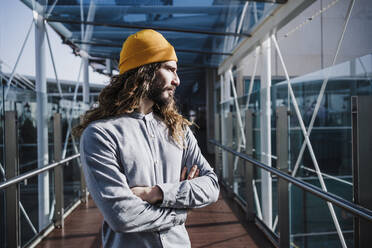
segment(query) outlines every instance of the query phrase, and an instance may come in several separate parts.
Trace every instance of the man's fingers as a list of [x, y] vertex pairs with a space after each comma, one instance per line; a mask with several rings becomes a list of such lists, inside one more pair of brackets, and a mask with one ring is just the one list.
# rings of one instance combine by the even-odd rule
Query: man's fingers
[[197, 166], [195, 164], [191, 169], [188, 176], [188, 180], [190, 180], [194, 178], [195, 176], [195, 174], [197, 170]]
[[194, 177], [195, 178], [199, 176], [200, 170], [198, 168], [197, 170]]
[[184, 166], [181, 173], [180, 180], [181, 181], [185, 180], [186, 178], [187, 168], [188, 167]]

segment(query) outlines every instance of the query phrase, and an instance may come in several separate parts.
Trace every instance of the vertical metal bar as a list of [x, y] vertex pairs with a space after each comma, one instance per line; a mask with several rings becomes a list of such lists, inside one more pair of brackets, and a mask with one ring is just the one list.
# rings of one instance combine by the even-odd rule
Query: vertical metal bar
[[[358, 188], [359, 183], [358, 182], [358, 174], [359, 174], [357, 165], [359, 164], [358, 159], [358, 144], [357, 140], [358, 136], [358, 105], [357, 107], [358, 103], [357, 104], [358, 97], [356, 96], [352, 96], [351, 99], [351, 109], [352, 131], [352, 166], [353, 188], [353, 199], [354, 203], [359, 204], [359, 200], [358, 193], [359, 189]], [[359, 232], [360, 234], [358, 222], [359, 224], [359, 219], [356, 215], [352, 218], [354, 219], [353, 223], [354, 229], [354, 245], [355, 247], [359, 247]]]
[[[78, 161], [80, 169], [80, 183], [81, 197], [81, 201], [84, 203], [88, 203], [88, 194], [87, 187], [84, 174], [83, 168], [82, 168], [80, 159], [78, 159]], [[83, 120], [83, 116], [80, 116], [80, 122], [81, 124]]]
[[[251, 222], [255, 221], [254, 220], [255, 215], [254, 206], [254, 194], [252, 182], [253, 182], [253, 176], [254, 170], [253, 165], [246, 161], [245, 162], [245, 166], [246, 196], [246, 200], [247, 204], [246, 207], [247, 220]], [[246, 144], [245, 151], [248, 156], [253, 157], [253, 121], [252, 114], [251, 110], [246, 110], [245, 115], [245, 128]]]
[[[84, 203], [88, 203], [88, 194], [85, 178], [82, 166], [80, 165], [80, 171], [81, 179], [80, 177], [81, 185], [81, 201]], [[79, 162], [80, 164], [80, 159], [79, 158]]]
[[[215, 147], [215, 160], [216, 172], [219, 177], [223, 176], [222, 175], [221, 172], [222, 168], [221, 166], [222, 160], [221, 162], [222, 157], [221, 153], [221, 149], [216, 146]], [[215, 114], [215, 119], [214, 138], [220, 142], [221, 142], [220, 122], [220, 114]]]
[[105, 59], [106, 70], [106, 74], [107, 73], [110, 75], [112, 75], [112, 66], [111, 59]]
[[[207, 127], [207, 140], [214, 138], [214, 126], [215, 108], [214, 104], [215, 100], [215, 87], [216, 69], [207, 69], [206, 78], [206, 93], [207, 115], [206, 121]], [[213, 153], [214, 151], [214, 147], [211, 143], [207, 142], [207, 149], [208, 153]]]
[[90, 92], [89, 79], [89, 64], [88, 57], [84, 57], [82, 58], [83, 66], [83, 101], [85, 104], [89, 104], [89, 96]]
[[[89, 73], [89, 45], [83, 45], [83, 49], [85, 52], [83, 58], [82, 58], [84, 66], [83, 67], [83, 79], [84, 77], [83, 84], [83, 101], [85, 104], [89, 104], [90, 100], [89, 98], [90, 94]], [[87, 20], [88, 21], [92, 22], [94, 20], [95, 16], [96, 8], [95, 1], [90, 1], [88, 13]], [[94, 26], [92, 25], [87, 25], [85, 29], [84, 36], [84, 41], [89, 41], [91, 38], [93, 34], [93, 30]]]
[[[270, 95], [271, 81], [271, 46], [270, 37], [262, 43], [262, 64], [261, 77], [260, 100], [261, 104], [260, 119], [260, 127], [261, 131], [260, 135], [261, 145], [261, 153], [262, 155], [261, 162], [271, 167], [271, 99]], [[261, 182], [262, 208], [263, 220], [266, 225], [270, 230], [272, 227], [272, 179], [270, 173], [266, 171], [261, 171], [262, 184]]]
[[[227, 110], [226, 103], [223, 103], [227, 98], [228, 100], [227, 96], [230, 97], [228, 94], [229, 94], [228, 90], [230, 90], [231, 89], [226, 87], [226, 78], [223, 73], [220, 76], [221, 101], [220, 105], [220, 109], [221, 115], [220, 113], [221, 127], [221, 140], [222, 144], [227, 145], [227, 138], [226, 129], [227, 131], [226, 124], [226, 120]], [[222, 156], [221, 177], [223, 182], [227, 176], [227, 167], [228, 169], [227, 162], [228, 164], [227, 159], [228, 152], [222, 150]]]
[[[19, 173], [18, 155], [17, 134], [17, 128], [16, 111], [6, 111], [5, 114], [5, 165], [6, 179], [8, 180], [18, 175]], [[7, 243], [7, 247], [20, 247], [20, 216], [19, 201], [20, 197], [19, 192], [19, 184], [14, 184], [6, 189], [6, 213]]]
[[[37, 98], [37, 139], [38, 161], [38, 167], [44, 167], [48, 162], [48, 128], [47, 105], [47, 94], [46, 71], [46, 52], [45, 29], [45, 24], [42, 16], [38, 14], [35, 18], [35, 79]], [[49, 172], [44, 172], [38, 176], [38, 184], [39, 230], [40, 231], [49, 224], [49, 213], [50, 209], [49, 202]]]
[[[289, 214], [289, 183], [281, 178], [278, 178], [278, 201], [279, 241], [279, 248], [290, 248], [290, 237]], [[276, 137], [277, 163], [277, 168], [284, 172], [288, 172], [288, 111], [286, 106], [281, 106], [277, 108], [276, 115]]]
[[[372, 131], [370, 127], [372, 119], [370, 107], [372, 106], [372, 96], [354, 96], [352, 99], [352, 122], [353, 166], [353, 171], [354, 199], [355, 203], [360, 205], [368, 209], [372, 209], [372, 199], [370, 191], [370, 181], [372, 177], [372, 168], [370, 164], [372, 160]], [[360, 218], [355, 218], [354, 225], [355, 228], [354, 233], [355, 247], [369, 247], [372, 242], [372, 237], [371, 233], [372, 227], [372, 223]]]
[[[64, 212], [64, 192], [63, 169], [62, 165], [60, 165], [54, 168], [55, 204], [54, 221], [54, 225], [58, 228], [64, 228], [64, 222], [63, 218]], [[54, 123], [54, 159], [56, 163], [62, 159], [62, 141], [61, 118], [61, 113], [55, 113], [53, 117]]]
[[[225, 133], [226, 131], [226, 136], [227, 146], [232, 147], [233, 141], [233, 122], [232, 113], [228, 113], [226, 120], [226, 128]], [[229, 192], [230, 190], [231, 192], [233, 186], [234, 174], [233, 160], [234, 158], [233, 154], [229, 153], [227, 155], [228, 179]]]

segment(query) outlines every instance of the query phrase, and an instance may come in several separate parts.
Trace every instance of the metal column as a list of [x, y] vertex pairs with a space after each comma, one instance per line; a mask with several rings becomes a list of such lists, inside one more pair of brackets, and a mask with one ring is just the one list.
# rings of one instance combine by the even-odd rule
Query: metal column
[[[271, 48], [270, 37], [262, 43], [262, 60], [261, 83], [260, 97], [261, 105], [260, 123], [261, 127], [261, 162], [271, 167], [271, 100], [270, 96], [271, 80]], [[261, 174], [262, 182], [261, 186], [262, 202], [262, 210], [263, 220], [267, 227], [271, 229], [272, 225], [272, 181], [270, 173], [266, 171], [262, 171]]]
[[89, 97], [90, 93], [89, 84], [89, 62], [88, 57], [84, 57], [82, 58], [83, 62], [83, 101], [85, 104], [89, 104], [90, 100]]
[[[19, 192], [19, 184], [15, 184], [8, 187], [5, 194], [6, 198], [6, 221], [7, 247], [20, 247], [20, 214], [19, 201], [20, 197]], [[16, 111], [6, 111], [5, 114], [5, 165], [6, 179], [8, 180], [18, 175], [19, 173], [18, 155], [17, 132], [17, 128]]]
[[[352, 150], [353, 170], [354, 202], [368, 209], [372, 210], [372, 195], [370, 189], [372, 174], [372, 168], [371, 164], [372, 158], [372, 132], [371, 128], [372, 120], [371, 112], [372, 100], [372, 96], [353, 96], [352, 99]], [[371, 233], [372, 227], [372, 223], [360, 218], [356, 217], [354, 219], [354, 247], [370, 247], [372, 243], [372, 237]]]
[[[82, 50], [84, 51], [82, 55], [83, 65], [83, 102], [88, 105], [90, 102], [89, 96], [90, 96], [89, 75], [89, 45], [83, 45]], [[96, 6], [95, 1], [90, 1], [87, 19], [88, 23], [94, 21], [96, 10]], [[93, 25], [87, 25], [85, 29], [83, 41], [87, 42], [88, 41], [92, 38], [93, 32]]]
[[[214, 96], [215, 92], [216, 70], [214, 69], [206, 69], [206, 104], [207, 110], [206, 117], [206, 121], [207, 129], [206, 127], [207, 135], [207, 140], [215, 138], [214, 137], [214, 128], [215, 124], [214, 120], [215, 114], [215, 104], [214, 106], [215, 101]], [[213, 153], [215, 149], [213, 145], [208, 142], [207, 143], [207, 149], [208, 153]]]
[[[289, 183], [285, 180], [281, 178], [278, 178], [278, 201], [279, 241], [279, 248], [290, 248], [290, 237], [289, 214]], [[284, 172], [288, 173], [288, 111], [286, 106], [282, 106], [277, 108], [276, 113], [276, 137], [277, 163], [277, 168]]]
[[[63, 217], [64, 213], [64, 190], [63, 169], [63, 165], [60, 165], [56, 167], [55, 166], [54, 171], [55, 205], [54, 219], [54, 223], [57, 228], [64, 228], [64, 221]], [[55, 113], [53, 117], [54, 125], [54, 158], [55, 162], [61, 161], [62, 157], [62, 141], [61, 118], [61, 114]]]
[[[248, 221], [254, 221], [255, 214], [254, 207], [254, 195], [252, 181], [253, 183], [253, 177], [254, 169], [253, 165], [246, 161], [245, 165], [246, 197], [247, 206], [246, 212], [247, 216], [246, 216]], [[251, 110], [246, 110], [245, 115], [245, 127], [246, 145], [245, 150], [246, 154], [250, 156], [252, 159], [253, 155], [253, 119]]]
[[[40, 14], [35, 17], [35, 78], [37, 97], [37, 138], [38, 160], [38, 167], [41, 168], [48, 164], [48, 129], [47, 106], [47, 94], [46, 71], [46, 59], [45, 24], [43, 18]], [[49, 221], [49, 213], [50, 209], [49, 202], [49, 172], [44, 172], [38, 176], [39, 222], [39, 231], [46, 227]]]
[[[83, 168], [79, 157], [78, 160], [78, 161], [80, 169], [80, 185], [81, 195], [80, 197], [82, 202], [87, 204], [88, 202], [88, 192], [86, 183]], [[84, 122], [83, 121], [83, 116], [80, 116], [80, 123]]]
[[[221, 179], [222, 175], [222, 152], [220, 148], [216, 146], [215, 146], [214, 150], [215, 156], [215, 167], [216, 173]], [[214, 121], [215, 119], [214, 132], [214, 139], [222, 143], [221, 141], [220, 118], [220, 114], [215, 114]]]
[[[227, 153], [227, 164], [225, 168], [224, 167], [224, 171], [226, 167], [227, 177], [227, 179], [229, 191], [229, 193], [232, 193], [233, 188], [234, 176], [234, 155], [230, 153]], [[228, 113], [227, 115], [226, 122], [226, 129], [223, 131], [227, 134], [226, 135], [227, 146], [232, 147], [233, 141], [233, 118], [232, 113]]]

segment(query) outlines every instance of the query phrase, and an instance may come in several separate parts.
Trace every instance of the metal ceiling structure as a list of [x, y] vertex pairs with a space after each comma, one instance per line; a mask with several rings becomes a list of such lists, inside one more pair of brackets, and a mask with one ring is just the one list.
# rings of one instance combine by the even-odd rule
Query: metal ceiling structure
[[272, 13], [279, 4], [287, 1], [271, 1], [202, 0], [197, 1], [163, 0], [113, 0], [109, 1], [97, 0], [93, 1], [85, 0], [21, 0], [31, 9], [41, 15], [61, 37], [64, 43], [68, 44], [77, 55], [84, 56], [88, 54], [90, 62], [103, 65], [94, 68], [99, 72], [104, 72], [109, 59], [113, 70], [117, 64], [122, 44], [127, 37], [141, 29], [150, 28], [161, 32], [176, 49], [179, 60], [180, 73], [182, 74], [182, 68], [194, 67], [196, 71], [202, 68], [217, 68], [226, 57], [231, 55], [232, 46], [226, 44], [232, 42], [236, 47], [243, 38], [250, 37], [250, 30]]

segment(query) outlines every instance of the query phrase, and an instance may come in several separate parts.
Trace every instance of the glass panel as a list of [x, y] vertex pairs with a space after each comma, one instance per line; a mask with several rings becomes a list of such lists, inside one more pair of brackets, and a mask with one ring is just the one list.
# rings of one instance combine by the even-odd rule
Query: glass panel
[[[15, 103], [17, 112], [18, 124], [18, 133], [19, 137], [18, 141], [20, 174], [23, 174], [38, 167], [37, 158], [37, 139], [36, 116], [36, 92], [24, 90], [22, 94], [24, 97], [23, 101], [17, 102]], [[38, 214], [39, 216], [39, 209], [38, 192], [38, 177], [33, 177], [19, 184], [20, 190], [20, 210], [21, 218], [20, 216], [21, 228], [21, 244], [24, 245], [30, 241], [38, 233], [39, 223]], [[49, 191], [54, 185], [49, 184]], [[52, 221], [49, 218], [49, 223]]]
[[[370, 54], [365, 56], [348, 61], [327, 69], [302, 76], [292, 80], [292, 85], [301, 111], [301, 115], [307, 127], [313, 114], [320, 87], [326, 77], [329, 76], [328, 84], [324, 93], [324, 97], [315, 120], [310, 139], [316, 160], [318, 164], [328, 191], [352, 202], [353, 187], [352, 183], [351, 130], [351, 111], [350, 100], [353, 95], [372, 95], [372, 82], [369, 76], [372, 68], [370, 65], [372, 56]], [[305, 238], [301, 237], [302, 242], [306, 242], [316, 247], [316, 240], [312, 238], [311, 234], [335, 232], [335, 228], [328, 208], [324, 202], [310, 195], [305, 197], [302, 191], [292, 190], [292, 219], [293, 225], [292, 234], [299, 238], [298, 233], [304, 232], [310, 234]], [[290, 162], [293, 170], [299, 156], [300, 149], [304, 141], [297, 117], [292, 114], [290, 118]], [[307, 147], [299, 162], [296, 176], [300, 177], [313, 185], [320, 186], [313, 160]], [[352, 217], [341, 211], [336, 212], [340, 223], [348, 230], [352, 230]], [[322, 241], [338, 247], [337, 242], [338, 238], [335, 234], [322, 235]], [[304, 218], [316, 210], [318, 217]], [[297, 208], [302, 201], [307, 201], [303, 210]], [[345, 236], [352, 245], [352, 237], [346, 232]], [[276, 86], [285, 89], [284, 83], [280, 83]], [[300, 214], [304, 215], [302, 225], [299, 219]], [[294, 112], [292, 103], [290, 112]], [[361, 66], [369, 63], [369, 67]], [[302, 210], [306, 213], [297, 213]], [[353, 72], [350, 68], [354, 68]]]
[[[74, 138], [71, 138], [71, 128], [75, 126], [79, 123], [80, 114], [82, 113], [82, 108], [80, 103], [76, 103], [70, 102], [71, 105], [69, 106], [63, 106], [60, 108], [62, 120], [62, 142], [63, 152], [65, 152], [65, 158], [72, 156], [78, 152], [78, 143], [76, 143]], [[80, 199], [80, 167], [77, 158], [65, 165], [63, 169], [64, 183], [64, 206], [66, 210], [73, 205], [76, 201]], [[71, 111], [71, 106], [75, 106]], [[68, 139], [66, 139], [67, 134], [69, 135]]]
[[[293, 185], [290, 192], [291, 196], [291, 242], [294, 247], [341, 247], [341, 243], [327, 205], [325, 201], [309, 193], [306, 193], [301, 189]], [[335, 206], [334, 205], [335, 212], [339, 222], [347, 247], [354, 247], [353, 240], [353, 216], [349, 213]], [[329, 182], [328, 185], [331, 185], [335, 189], [339, 187], [345, 189], [345, 186], [339, 183], [333, 183]], [[318, 180], [315, 178], [302, 178], [307, 182], [313, 183]], [[346, 191], [351, 191], [350, 188]], [[327, 181], [331, 181], [328, 178]], [[350, 201], [352, 199], [346, 199]]]

